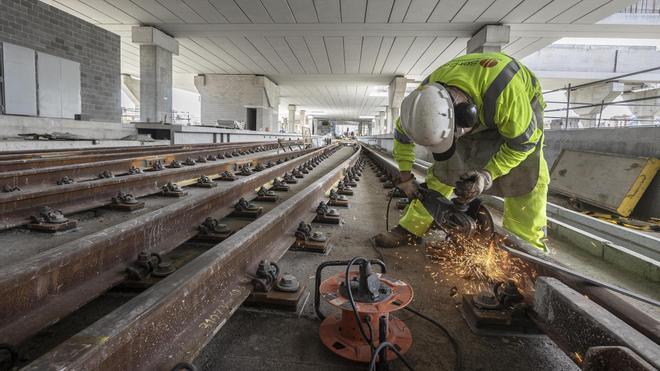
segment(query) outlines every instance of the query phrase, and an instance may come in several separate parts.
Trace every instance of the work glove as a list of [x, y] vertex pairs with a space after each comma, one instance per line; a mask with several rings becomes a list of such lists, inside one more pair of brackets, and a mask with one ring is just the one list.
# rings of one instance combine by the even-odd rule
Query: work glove
[[401, 172], [400, 175], [399, 181], [396, 185], [397, 189], [398, 188], [405, 194], [408, 199], [413, 199], [418, 197], [418, 186], [413, 175], [409, 172]]
[[467, 172], [460, 176], [460, 180], [456, 182], [456, 186], [454, 192], [459, 202], [468, 203], [476, 199], [479, 195], [492, 186], [492, 178], [489, 172], [485, 170], [473, 170]]

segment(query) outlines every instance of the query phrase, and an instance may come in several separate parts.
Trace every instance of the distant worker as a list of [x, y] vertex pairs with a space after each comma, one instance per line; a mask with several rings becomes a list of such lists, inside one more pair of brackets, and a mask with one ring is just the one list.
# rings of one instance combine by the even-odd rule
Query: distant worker
[[426, 186], [449, 198], [453, 192], [460, 201], [469, 203], [483, 193], [504, 197], [504, 217], [503, 224], [506, 229], [545, 252], [546, 203], [549, 175], [547, 165], [542, 153], [543, 139], [543, 111], [545, 107], [539, 83], [532, 72], [519, 62], [502, 53], [475, 53], [459, 57], [438, 68], [402, 101], [400, 118], [395, 125], [393, 154], [400, 171], [399, 187], [412, 201], [396, 227], [390, 231], [376, 236], [376, 245], [389, 248], [420, 242], [434, 220], [419, 200], [414, 199], [418, 189], [411, 171], [415, 158], [414, 143], [426, 147], [435, 161], [426, 174]]

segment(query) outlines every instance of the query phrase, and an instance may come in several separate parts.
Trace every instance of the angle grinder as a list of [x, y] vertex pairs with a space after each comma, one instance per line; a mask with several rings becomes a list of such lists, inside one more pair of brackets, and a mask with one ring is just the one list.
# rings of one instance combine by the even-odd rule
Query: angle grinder
[[494, 223], [490, 212], [482, 203], [481, 199], [476, 199], [468, 203], [462, 203], [456, 198], [449, 200], [440, 193], [427, 187], [426, 183], [421, 183], [418, 188], [418, 198], [437, 224], [445, 231], [451, 233], [459, 233], [469, 238], [476, 236], [483, 238], [490, 238], [495, 231]]

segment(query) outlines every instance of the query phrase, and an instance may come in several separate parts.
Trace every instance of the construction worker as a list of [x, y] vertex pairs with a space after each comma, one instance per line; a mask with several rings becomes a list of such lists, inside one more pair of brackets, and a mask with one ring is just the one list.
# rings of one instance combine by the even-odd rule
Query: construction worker
[[504, 217], [503, 224], [506, 229], [545, 252], [546, 203], [549, 175], [547, 165], [542, 153], [543, 137], [543, 110], [545, 106], [538, 81], [530, 70], [514, 59], [502, 53], [475, 53], [459, 57], [438, 68], [404, 99], [394, 133], [393, 155], [400, 170], [399, 188], [412, 200], [396, 227], [390, 231], [376, 236], [376, 244], [382, 248], [422, 242], [421, 236], [425, 234], [433, 222], [433, 218], [416, 198], [417, 186], [411, 171], [415, 156], [414, 149], [415, 143], [425, 147], [435, 160], [426, 175], [426, 186], [450, 199], [453, 192], [459, 200], [468, 203], [483, 193], [504, 197]]

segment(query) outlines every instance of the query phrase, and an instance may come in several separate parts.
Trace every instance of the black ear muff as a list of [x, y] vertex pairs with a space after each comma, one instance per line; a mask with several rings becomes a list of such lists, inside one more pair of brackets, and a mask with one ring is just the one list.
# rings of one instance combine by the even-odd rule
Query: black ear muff
[[456, 125], [463, 128], [471, 128], [478, 124], [478, 113], [476, 105], [472, 103], [464, 102], [458, 104], [454, 106], [455, 120]]

